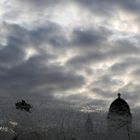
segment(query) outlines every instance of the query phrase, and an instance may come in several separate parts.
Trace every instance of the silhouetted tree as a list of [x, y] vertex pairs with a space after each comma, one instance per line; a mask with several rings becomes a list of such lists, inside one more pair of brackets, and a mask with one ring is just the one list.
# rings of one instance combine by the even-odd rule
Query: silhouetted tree
[[32, 108], [30, 104], [26, 103], [25, 100], [23, 100], [20, 102], [15, 103], [16, 109], [24, 110], [28, 112], [30, 112], [31, 107]]

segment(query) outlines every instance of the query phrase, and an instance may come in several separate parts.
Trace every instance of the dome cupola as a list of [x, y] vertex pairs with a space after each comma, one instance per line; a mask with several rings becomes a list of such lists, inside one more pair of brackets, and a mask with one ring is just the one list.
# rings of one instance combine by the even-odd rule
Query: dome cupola
[[121, 94], [119, 92], [118, 94], [118, 98], [114, 100], [110, 106], [109, 111], [109, 115], [113, 114], [111, 115], [115, 114], [114, 115], [116, 114], [117, 115], [125, 116], [123, 115], [128, 116], [132, 115], [131, 114], [129, 106], [126, 101], [121, 98]]

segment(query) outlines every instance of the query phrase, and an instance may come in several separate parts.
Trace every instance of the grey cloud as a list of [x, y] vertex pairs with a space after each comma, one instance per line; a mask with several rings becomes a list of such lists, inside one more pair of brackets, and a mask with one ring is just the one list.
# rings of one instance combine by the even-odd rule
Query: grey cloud
[[74, 44], [76, 44], [82, 46], [95, 45], [95, 46], [99, 44], [99, 42], [105, 40], [105, 36], [101, 34], [101, 32], [96, 31], [98, 30], [84, 30], [86, 31], [78, 30], [74, 30], [73, 34], [73, 38]]
[[85, 0], [76, 0], [76, 2], [83, 7], [85, 7], [90, 10], [93, 11], [95, 11], [100, 15], [109, 17], [107, 16], [113, 16], [113, 13], [116, 13], [118, 9], [119, 11], [120, 9], [123, 10], [134, 13], [134, 14], [138, 14], [139, 13], [140, 5], [139, 1], [135, 0], [134, 1], [128, 0], [120, 1], [122, 0], [115, 1], [109, 0], [105, 1], [91, 0], [83, 1]]
[[25, 52], [24, 51], [26, 47], [26, 41], [24, 40], [25, 38], [20, 37], [23, 36], [25, 34], [25, 30], [21, 28], [19, 30], [19, 26], [15, 25], [12, 26], [6, 25], [7, 26], [3, 28], [7, 28], [8, 31], [6, 41], [7, 39], [7, 44], [3, 46], [1, 50], [0, 51], [0, 61], [1, 65], [5, 65], [6, 67], [18, 64], [18, 63], [22, 62], [25, 56]]
[[[43, 26], [31, 29], [28, 29], [20, 25], [16, 24], [10, 24], [6, 23], [6, 27], [9, 33], [8, 38], [9, 36], [8, 40], [11, 41], [12, 41], [13, 40], [13, 42], [16, 46], [16, 43], [22, 43], [22, 41], [25, 45], [25, 43], [29, 43], [35, 45], [35, 46], [39, 45], [44, 42], [46, 42], [50, 40], [51, 40], [51, 38], [59, 34], [61, 34], [61, 31], [62, 27], [57, 24], [56, 24], [52, 22], [48, 21], [45, 26]], [[12, 39], [18, 39], [16, 40], [15, 40]], [[26, 47], [26, 46], [27, 45], [23, 46]]]
[[66, 48], [69, 44], [69, 42], [64, 36], [60, 35], [54, 35], [54, 36], [50, 38], [49, 42], [52, 46], [53, 47], [59, 47], [59, 49], [64, 48]]
[[[9, 56], [7, 59], [11, 56], [7, 54], [10, 53], [11, 53], [15, 51], [24, 52], [25, 49], [31, 47], [33, 47], [39, 51], [41, 51], [42, 50], [38, 48], [42, 47], [40, 45], [46, 46], [50, 44], [51, 40], [53, 37], [61, 32], [61, 28], [58, 25], [51, 22], [48, 22], [44, 28], [44, 26], [36, 29], [29, 30], [17, 24], [11, 24], [5, 23], [5, 25], [1, 27], [3, 28], [3, 27], [7, 29], [7, 36], [6, 41], [7, 39], [7, 44], [5, 45], [1, 51], [1, 58], [3, 54], [4, 55], [3, 57]], [[15, 57], [19, 54], [21, 56], [22, 56], [21, 54], [17, 53], [15, 53]], [[18, 60], [22, 59], [20, 58], [21, 59], [16, 59]], [[25, 55], [24, 53], [23, 56]], [[8, 53], [6, 54], [4, 53]], [[13, 58], [14, 56], [13, 54]]]
[[103, 88], [107, 87], [111, 86], [110, 87], [114, 85], [121, 84], [121, 81], [120, 81], [116, 79], [112, 79], [114, 78], [109, 75], [104, 75], [106, 76], [102, 76], [99, 80], [95, 81], [94, 81], [93, 85], [97, 86], [95, 85], [99, 86], [98, 85]]
[[97, 95], [98, 96], [103, 97], [101, 98], [107, 97], [105, 98], [109, 98], [113, 97], [113, 92], [115, 89], [115, 87], [120, 86], [124, 84], [124, 81], [117, 79], [113, 78], [115, 77], [111, 75], [105, 75], [98, 77], [98, 79], [93, 81], [91, 85], [90, 86], [91, 91], [95, 92]]
[[[90, 15], [96, 16], [104, 21], [103, 22], [92, 26], [88, 24], [88, 20], [84, 26], [88, 28], [76, 27], [69, 27], [72, 31], [67, 34], [63, 31], [64, 27], [48, 20], [43, 24], [39, 24], [37, 27], [29, 18], [27, 22], [32, 23], [32, 27], [27, 27], [24, 23], [8, 24], [4, 27], [7, 29], [7, 44], [2, 46], [0, 50], [0, 86], [1, 96], [5, 94], [9, 94], [9, 96], [32, 95], [44, 95], [53, 101], [56, 102], [52, 95], [66, 94], [71, 91], [75, 92], [87, 83], [90, 82], [88, 87], [91, 93], [95, 92], [100, 99], [93, 101], [93, 105], [100, 106], [105, 99], [108, 98], [111, 100], [115, 97], [113, 87], [121, 85], [121, 92], [127, 92], [126, 99], [130, 98], [134, 101], [138, 100], [139, 89], [133, 80], [131, 84], [122, 87], [124, 81], [119, 79], [119, 76], [123, 76], [125, 73], [128, 77], [130, 76], [138, 82], [139, 80], [139, 57], [140, 49], [138, 41], [139, 37], [138, 32], [136, 36], [132, 34], [126, 38], [126, 32], [125, 34], [113, 28], [109, 29], [107, 22], [107, 20], [113, 20], [113, 16], [117, 14], [117, 11], [122, 10], [125, 12], [131, 12], [137, 15], [139, 9], [139, 5], [138, 1], [110, 1], [86, 0], [88, 1], [80, 0], [76, 0], [73, 4], [77, 3], [80, 9], [79, 4], [83, 8], [82, 12], [91, 11]], [[53, 0], [43, 0], [39, 1], [35, 0], [29, 1], [26, 0], [21, 2], [15, 0], [19, 6], [26, 6], [32, 11], [34, 8], [34, 14], [39, 13], [42, 15], [41, 11], [51, 8], [55, 11], [55, 8], [60, 5], [62, 6], [72, 2], [68, 2]], [[92, 100], [87, 97], [86, 93], [83, 95], [76, 93], [76, 95], [65, 96], [60, 98], [60, 102], [69, 102], [73, 101], [79, 103], [84, 102], [91, 105]], [[37, 49], [38, 54], [33, 56], [25, 61], [26, 51], [24, 51], [30, 47]], [[61, 57], [65, 56], [66, 52], [70, 52], [71, 50], [75, 53], [63, 64], [56, 61]], [[86, 75], [93, 77], [93, 80], [89, 81], [81, 72], [84, 68]], [[111, 64], [105, 68], [100, 67], [100, 64], [107, 64]], [[101, 72], [95, 72], [90, 67], [97, 69], [101, 70]], [[114, 40], [110, 40], [114, 34], [116, 38]], [[24, 15], [26, 10], [22, 14]], [[91, 18], [90, 20], [95, 20]]]
[[140, 48], [136, 46], [136, 45], [132, 43], [127, 40], [121, 40], [123, 41], [119, 41], [115, 42], [114, 47], [111, 51], [112, 52], [108, 52], [113, 55], [112, 56], [116, 55], [117, 56], [118, 55], [123, 57], [124, 56], [128, 55], [128, 57], [131, 53], [131, 55], [135, 55], [139, 53], [140, 52]]
[[81, 54], [80, 56], [80, 54], [74, 57], [67, 62], [67, 65], [69, 66], [80, 67], [78, 68], [82, 67], [85, 67], [93, 63], [95, 64], [102, 61], [103, 59], [104, 61], [105, 56], [100, 52], [97, 52], [93, 53], [89, 53]]
[[[94, 38], [93, 41], [88, 48], [87, 46], [85, 46], [89, 44], [85, 44], [83, 48], [79, 50], [79, 54], [78, 54], [72, 58], [72, 59], [68, 61], [68, 64], [76, 66], [80, 65], [84, 65], [95, 64], [101, 62], [111, 61], [116, 60], [121, 61], [127, 58], [131, 59], [130, 60], [134, 57], [139, 54], [140, 50], [140, 49], [137, 45], [132, 42], [131, 43], [131, 38], [130, 36], [129, 40], [124, 39], [126, 38], [119, 40], [113, 41], [113, 43], [109, 42], [110, 41], [105, 40], [106, 43], [104, 43], [104, 39], [102, 39], [102, 35], [103, 37], [105, 36], [100, 33], [101, 38], [98, 42], [98, 45], [96, 41], [94, 43]], [[88, 36], [89, 35], [85, 34], [84, 38], [88, 38]], [[80, 45], [82, 44], [78, 43], [80, 44], [77, 43], [80, 49], [81, 46]], [[109, 37], [109, 35], [107, 36], [106, 34], [106, 37]], [[78, 42], [82, 42], [83, 41], [78, 41]], [[80, 40], [82, 40], [83, 36]], [[88, 41], [87, 41], [88, 43], [90, 42]], [[90, 35], [89, 36], [92, 38]], [[86, 51], [89, 50], [91, 51]]]
[[19, 61], [23, 61], [21, 60], [23, 59], [25, 55], [24, 52], [17, 47], [13, 46], [9, 46], [5, 48], [1, 51], [0, 52], [0, 63], [4, 65], [8, 65], [6, 66], [18, 63]]
[[26, 0], [21, 2], [21, 1], [14, 0], [19, 6], [19, 7], [24, 5], [24, 6], [29, 8], [31, 12], [34, 9], [35, 12], [44, 11], [45, 9], [54, 7], [61, 6], [65, 4], [67, 5], [71, 3], [73, 4], [74, 3], [78, 4], [78, 6], [82, 6], [83, 12], [88, 10], [89, 11], [90, 11], [95, 15], [101, 16], [103, 18], [110, 18], [114, 16], [115, 15], [117, 15], [117, 11], [122, 10], [124, 10], [128, 12], [131, 12], [138, 15], [139, 13], [140, 5], [139, 1], [135, 0], [136, 1], [126, 0], [122, 1], [120, 0], [116, 1], [108, 0], [104, 1], [92, 0], [76, 0], [72, 1], [56, 0], [40, 0], [42, 1], [32, 0], [28, 1]]
[[110, 89], [102, 88], [104, 87], [101, 88], [100, 86], [98, 87], [97, 88], [95, 84], [95, 88], [94, 85], [92, 88], [91, 86], [91, 91], [96, 95], [102, 98], [102, 99], [106, 98], [110, 99], [108, 98], [114, 98], [116, 96]]
[[91, 28], [83, 30], [79, 28], [80, 29], [75, 29], [73, 32], [71, 42], [68, 44], [72, 44], [73, 49], [78, 50], [78, 54], [69, 60], [68, 60], [67, 64], [70, 65], [72, 65], [78, 67], [85, 66], [85, 67], [93, 63], [95, 64], [96, 63], [100, 62], [104, 60], [107, 60], [109, 56], [106, 51], [111, 49], [108, 43], [107, 38], [109, 38], [112, 34], [112, 32], [104, 28], [97, 28], [99, 29]]
[[137, 81], [135, 82], [139, 82], [140, 78], [139, 74], [140, 76], [140, 68], [139, 63], [136, 68], [132, 70], [130, 74], [132, 78], [132, 80], [136, 80], [133, 82]]
[[108, 17], [113, 16], [114, 13], [111, 11], [115, 11], [115, 7], [111, 7], [110, 5], [111, 4], [106, 1], [91, 0], [83, 1], [85, 0], [77, 0], [74, 2], [76, 2], [85, 9], [85, 7], [87, 11], [88, 10], [94, 13], [94, 15], [96, 11], [96, 15], [98, 15], [102, 17], [105, 17], [103, 16]]
[[5, 72], [5, 74], [1, 75], [1, 81], [0, 79], [1, 85], [2, 87], [2, 85], [6, 88], [10, 87], [8, 88], [16, 87], [13, 89], [16, 93], [18, 91], [19, 93], [17, 94], [23, 93], [23, 91], [28, 92], [23, 94], [28, 94], [31, 92], [37, 91], [38, 89], [45, 88], [45, 90], [40, 92], [46, 92], [46, 97], [48, 93], [49, 95], [48, 91], [50, 92], [50, 90], [51, 90], [56, 93], [59, 92], [77, 88], [83, 85], [84, 84], [84, 80], [82, 76], [70, 73], [65, 71], [65, 68], [60, 68], [62, 67], [48, 65], [48, 67], [42, 66], [45, 63], [40, 63], [46, 59], [45, 57], [40, 57], [42, 58], [35, 58], [35, 60], [31, 59], [29, 61], [11, 69], [10, 70]]
[[116, 2], [114, 1], [113, 0], [112, 4], [116, 4], [118, 7], [122, 7], [121, 8], [126, 10], [130, 12], [139, 12], [140, 5], [139, 1], [135, 0], [134, 1], [128, 0], [126, 0], [122, 1], [120, 0]]
[[42, 11], [43, 11], [47, 9], [47, 8], [51, 8], [56, 6], [61, 5], [66, 3], [66, 1], [62, 0], [57, 1], [59, 0], [39, 0], [41, 1], [36, 0], [32, 0], [28, 1], [28, 0], [23, 1], [13, 0], [20, 6], [24, 6], [32, 11], [33, 9], [34, 12], [39, 11], [37, 12]]
[[[51, 44], [55, 46], [55, 41], [53, 44], [52, 40], [59, 32], [61, 29], [56, 25], [51, 23], [49, 24], [48, 22], [48, 26], [40, 28], [33, 30], [28, 30], [16, 24], [6, 25], [9, 30], [7, 34], [7, 45], [1, 50], [0, 51], [0, 67], [1, 67], [3, 71], [1, 71], [0, 76], [1, 90], [5, 91], [3, 94], [6, 92], [10, 95], [11, 94], [18, 96], [18, 94], [22, 95], [22, 94], [26, 95], [39, 92], [44, 93], [46, 92], [46, 96], [50, 95], [54, 93], [58, 93], [62, 91], [66, 91], [72, 89], [78, 88], [84, 84], [85, 83], [84, 78], [80, 75], [74, 74], [73, 71], [67, 71], [65, 66], [63, 67], [62, 67], [58, 65], [50, 64], [51, 59], [52, 60], [56, 60], [57, 58], [57, 54], [53, 54], [47, 49], [45, 50], [42, 45], [42, 44], [47, 45]], [[25, 49], [31, 48], [29, 47], [33, 47], [40, 53], [34, 56], [33, 56], [28, 60], [24, 60], [24, 59], [26, 55]]]
[[139, 92], [140, 94], [140, 89], [138, 84], [135, 84], [135, 81], [130, 81], [130, 82], [119, 90], [122, 92], [122, 96], [126, 98], [130, 104], [130, 107], [134, 108], [137, 103], [139, 103], [139, 97], [140, 99]]
[[136, 69], [139, 67], [140, 59], [135, 56], [134, 58], [132, 57], [127, 57], [122, 60], [121, 60], [117, 63], [115, 63], [115, 64], [111, 66], [110, 71], [112, 73], [116, 75], [116, 74], [119, 75], [121, 74], [122, 75], [125, 73], [134, 71]]

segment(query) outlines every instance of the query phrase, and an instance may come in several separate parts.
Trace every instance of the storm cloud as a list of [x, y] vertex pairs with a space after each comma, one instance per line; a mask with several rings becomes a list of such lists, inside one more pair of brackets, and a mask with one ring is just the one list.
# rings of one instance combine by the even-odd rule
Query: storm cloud
[[122, 1], [121, 0], [117, 1], [79, 0], [70, 1], [44, 0], [39, 1], [35, 0], [27, 1], [28, 0], [22, 1], [12, 0], [9, 2], [6, 0], [0, 2], [0, 52], [0, 96], [10, 98], [23, 98], [27, 97], [32, 98], [36, 97], [51, 99], [53, 106], [57, 103], [75, 104], [79, 108], [92, 108], [96, 109], [100, 108], [107, 109], [109, 105], [116, 96], [117, 92], [122, 92], [122, 96], [129, 101], [132, 108], [136, 108], [140, 105], [138, 101], [139, 97], [140, 65], [139, 67], [140, 60], [139, 56], [140, 50], [139, 16], [140, 3], [137, 1], [126, 0]]

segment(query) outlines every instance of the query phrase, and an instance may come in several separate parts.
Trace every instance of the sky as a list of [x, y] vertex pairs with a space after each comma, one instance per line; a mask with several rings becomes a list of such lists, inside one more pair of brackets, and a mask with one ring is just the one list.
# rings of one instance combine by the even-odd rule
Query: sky
[[0, 95], [1, 99], [14, 99], [14, 100], [26, 98], [38, 102], [44, 101], [44, 105], [48, 103], [52, 108], [66, 108], [72, 105], [74, 108], [78, 108], [82, 111], [96, 111], [108, 109], [109, 105], [117, 96], [118, 92], [122, 93], [122, 97], [127, 101], [132, 109], [139, 108], [140, 104], [140, 45], [140, 14], [140, 0], [84, 0], [4, 0], [0, 0]]

